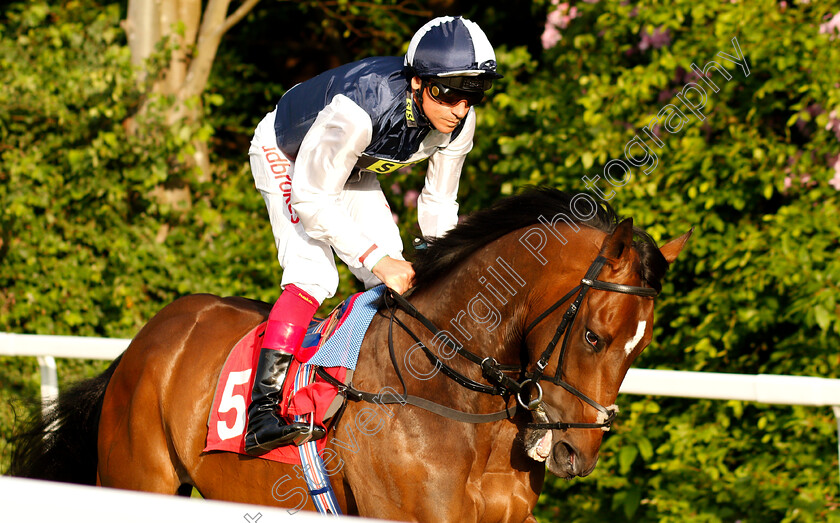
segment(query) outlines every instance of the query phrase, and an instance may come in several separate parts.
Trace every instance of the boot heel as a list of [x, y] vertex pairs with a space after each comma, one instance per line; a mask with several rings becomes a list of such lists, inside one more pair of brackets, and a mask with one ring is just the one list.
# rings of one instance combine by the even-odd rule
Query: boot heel
[[296, 446], [300, 446], [310, 441], [318, 440], [326, 436], [326, 432], [322, 427], [314, 425], [314, 412], [310, 416], [310, 423], [308, 429], [304, 432], [299, 433], [292, 441]]

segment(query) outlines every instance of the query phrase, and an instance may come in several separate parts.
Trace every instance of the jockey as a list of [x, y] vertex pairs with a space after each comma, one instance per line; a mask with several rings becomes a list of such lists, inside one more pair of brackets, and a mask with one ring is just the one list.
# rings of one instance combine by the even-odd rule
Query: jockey
[[[291, 88], [257, 127], [249, 152], [252, 175], [267, 207], [282, 272], [282, 292], [270, 313], [261, 348], [251, 400], [245, 444], [248, 454], [259, 455], [308, 433], [309, 424], [286, 423], [277, 412], [287, 371], [293, 357], [304, 363], [311, 355], [301, 355], [300, 346], [306, 330], [318, 306], [337, 291], [338, 278], [333, 251], [368, 288], [382, 283], [401, 294], [410, 288], [414, 274], [411, 264], [403, 259], [401, 238], [377, 177], [429, 158], [424, 187], [418, 199], [418, 219], [423, 237], [439, 237], [456, 225], [458, 206], [456, 199], [461, 168], [474, 140], [475, 114], [472, 106], [481, 102], [497, 75], [494, 50], [479, 25], [460, 17], [439, 17], [425, 24], [412, 38], [405, 57], [373, 57], [335, 68]], [[325, 431], [315, 424], [314, 439], [323, 437]]]

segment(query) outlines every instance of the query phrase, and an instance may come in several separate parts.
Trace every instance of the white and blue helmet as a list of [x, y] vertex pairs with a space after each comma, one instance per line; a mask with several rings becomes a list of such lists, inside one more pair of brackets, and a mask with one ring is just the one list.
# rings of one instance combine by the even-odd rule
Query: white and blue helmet
[[494, 79], [502, 77], [496, 71], [496, 63], [494, 50], [485, 34], [477, 24], [461, 17], [444, 16], [433, 19], [420, 28], [411, 39], [404, 63], [413, 69], [416, 75], [422, 78], [435, 77], [441, 79], [449, 79], [448, 84], [454, 82], [459, 84], [452, 87], [468, 90], [487, 90]]

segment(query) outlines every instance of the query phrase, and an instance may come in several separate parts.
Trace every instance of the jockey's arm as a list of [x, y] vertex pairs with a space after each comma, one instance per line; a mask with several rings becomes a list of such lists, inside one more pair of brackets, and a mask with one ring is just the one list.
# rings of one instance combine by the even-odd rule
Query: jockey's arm
[[309, 237], [329, 244], [353, 268], [366, 267], [369, 271], [386, 255], [385, 251], [369, 239], [338, 202], [339, 195], [359, 158], [372, 139], [372, 123], [368, 114], [346, 96], [338, 95], [318, 115], [302, 142], [295, 163], [295, 173], [292, 180], [291, 203]]
[[457, 195], [461, 171], [466, 155], [472, 150], [475, 127], [475, 111], [471, 108], [464, 121], [464, 127], [460, 133], [447, 147], [440, 149], [430, 157], [424, 187], [418, 199], [418, 221], [423, 237], [433, 238], [442, 236], [456, 225], [458, 220], [458, 210]]

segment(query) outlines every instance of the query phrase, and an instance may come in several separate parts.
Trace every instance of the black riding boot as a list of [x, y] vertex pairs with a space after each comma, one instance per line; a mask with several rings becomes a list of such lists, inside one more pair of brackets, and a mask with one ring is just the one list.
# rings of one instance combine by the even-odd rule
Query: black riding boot
[[[278, 404], [281, 400], [283, 385], [293, 356], [281, 350], [261, 349], [248, 414], [248, 428], [245, 438], [245, 450], [250, 455], [259, 455], [297, 440], [301, 442], [311, 438], [304, 438], [309, 432], [310, 425], [301, 423], [287, 424], [278, 412]], [[325, 435], [325, 431], [315, 424], [311, 439], [319, 439]]]

